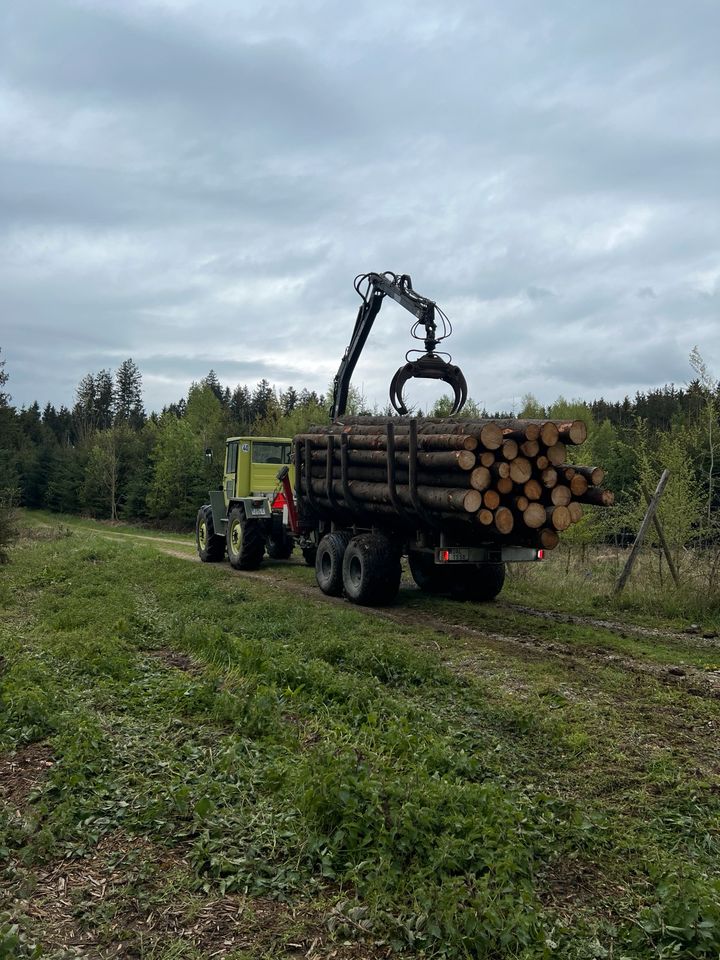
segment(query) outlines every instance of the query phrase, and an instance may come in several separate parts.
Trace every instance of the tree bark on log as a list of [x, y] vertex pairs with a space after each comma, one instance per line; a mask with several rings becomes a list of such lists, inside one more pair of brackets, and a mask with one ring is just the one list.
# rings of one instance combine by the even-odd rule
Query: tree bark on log
[[614, 494], [610, 491], [595, 487], [589, 487], [585, 494], [577, 498], [579, 503], [608, 507], [614, 505], [615, 499]]
[[[348, 443], [350, 450], [387, 450], [387, 436], [385, 432], [371, 433], [360, 433], [328, 430], [326, 433], [314, 433], [300, 434], [296, 438], [302, 441], [309, 440], [314, 449], [326, 449], [326, 436], [340, 437], [343, 432], [347, 432], [349, 438]], [[418, 449], [424, 451], [463, 450], [474, 451], [478, 449], [479, 443], [476, 437], [462, 434], [454, 435], [430, 435], [418, 434]], [[409, 434], [405, 431], [396, 435], [395, 440], [396, 450], [407, 451], [409, 447]]]
[[[422, 485], [417, 487], [418, 497], [423, 506], [445, 512], [474, 513], [482, 506], [482, 495], [474, 489], [446, 488], [431, 487]], [[366, 504], [384, 504], [391, 505], [390, 492], [387, 484], [358, 481], [350, 481], [349, 488], [352, 497]], [[405, 505], [412, 509], [412, 504], [409, 488], [397, 486], [397, 495]], [[314, 493], [321, 496], [326, 493], [326, 485], [324, 480], [311, 480]], [[339, 501], [344, 498], [341, 481], [333, 481], [333, 491]]]
[[[434, 451], [418, 452], [417, 457], [417, 463], [420, 468], [432, 470], [450, 470], [457, 468], [464, 470], [472, 470], [476, 463], [475, 453], [471, 451], [462, 450], [458, 451]], [[348, 463], [357, 466], [370, 466], [374, 465], [383, 466], [387, 465], [387, 452], [383, 450], [358, 450], [348, 449]], [[395, 465], [408, 469], [409, 465], [409, 452], [399, 452], [395, 454]], [[314, 463], [326, 463], [327, 452], [325, 448], [311, 451], [311, 458]], [[340, 462], [340, 451], [336, 450], [334, 461]]]

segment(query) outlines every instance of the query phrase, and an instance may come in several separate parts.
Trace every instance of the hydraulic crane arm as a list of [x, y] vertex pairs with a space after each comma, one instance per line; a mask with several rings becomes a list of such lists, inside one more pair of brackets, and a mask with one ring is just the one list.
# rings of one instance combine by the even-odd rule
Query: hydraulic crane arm
[[[409, 361], [395, 373], [390, 388], [390, 401], [399, 414], [407, 414], [407, 408], [402, 397], [402, 390], [406, 382], [413, 377], [444, 380], [453, 388], [455, 401], [450, 416], [460, 411], [467, 397], [467, 385], [461, 370], [435, 353], [435, 348], [452, 330], [449, 320], [436, 304], [414, 292], [410, 275], [398, 275], [388, 272], [383, 274], [371, 273], [356, 277], [355, 288], [363, 301], [359, 309], [352, 336], [334, 381], [333, 402], [331, 412], [332, 420], [345, 414], [351, 377], [385, 296], [389, 296], [415, 316], [416, 320], [411, 332], [413, 337], [424, 341], [425, 354], [416, 360]], [[442, 320], [442, 336], [437, 335], [437, 314]], [[365, 282], [368, 288], [363, 292], [360, 288]], [[424, 327], [424, 335], [419, 334], [420, 327]]]

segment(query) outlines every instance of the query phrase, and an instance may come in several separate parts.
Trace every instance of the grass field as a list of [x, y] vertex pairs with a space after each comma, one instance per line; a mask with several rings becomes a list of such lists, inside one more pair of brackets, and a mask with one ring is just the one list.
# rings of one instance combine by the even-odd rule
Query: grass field
[[562, 561], [512, 577], [500, 601], [480, 606], [427, 598], [407, 584], [393, 608], [368, 612], [320, 597], [310, 570], [298, 563], [270, 563], [253, 576], [195, 562], [190, 538], [37, 515], [22, 519], [27, 534], [0, 573], [0, 958], [301, 958], [455, 957], [520, 958], [717, 958], [720, 952], [720, 722], [720, 650], [714, 605], [680, 595], [662, 602], [638, 586], [620, 601], [607, 601], [580, 570], [564, 578]]

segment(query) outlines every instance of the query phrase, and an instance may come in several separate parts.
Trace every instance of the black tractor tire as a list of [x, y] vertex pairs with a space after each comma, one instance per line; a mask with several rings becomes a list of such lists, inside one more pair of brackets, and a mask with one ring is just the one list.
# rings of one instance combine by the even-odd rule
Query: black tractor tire
[[217, 562], [222, 561], [225, 555], [225, 538], [221, 535], [215, 533], [212, 508], [209, 504], [202, 506], [198, 512], [196, 522], [196, 543], [198, 555], [202, 562]]
[[302, 548], [302, 553], [306, 566], [315, 567], [317, 551], [317, 545]]
[[228, 559], [232, 567], [239, 570], [250, 570], [257, 569], [261, 564], [265, 549], [265, 532], [259, 520], [246, 518], [244, 509], [241, 505], [232, 509], [228, 517], [227, 534], [226, 538]]
[[290, 537], [283, 533], [281, 537], [275, 536], [268, 536], [266, 548], [268, 556], [272, 559], [284, 560], [289, 558], [292, 554], [294, 545], [293, 541]]
[[368, 606], [378, 606], [388, 604], [394, 600], [398, 592], [401, 575], [400, 554], [386, 537], [380, 534], [362, 534], [351, 539], [343, 556], [343, 586], [346, 597], [352, 603]]
[[505, 563], [482, 563], [455, 568], [451, 586], [451, 596], [456, 599], [480, 602], [487, 602], [495, 599], [502, 589], [505, 581]]
[[343, 591], [343, 558], [352, 534], [343, 530], [325, 535], [320, 541], [316, 549], [315, 571], [318, 585], [323, 593], [332, 596], [340, 596]]
[[410, 552], [408, 558], [410, 572], [418, 588], [424, 592], [435, 594], [444, 593], [449, 593], [451, 589], [451, 583], [450, 572], [447, 567], [435, 564], [433, 554], [421, 552]]

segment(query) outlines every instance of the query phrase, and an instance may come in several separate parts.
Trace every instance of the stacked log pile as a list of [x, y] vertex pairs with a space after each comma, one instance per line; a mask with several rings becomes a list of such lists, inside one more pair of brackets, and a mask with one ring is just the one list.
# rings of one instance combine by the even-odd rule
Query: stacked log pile
[[396, 515], [399, 521], [437, 523], [442, 521], [466, 525], [470, 536], [553, 549], [559, 541], [559, 534], [582, 518], [584, 504], [608, 506], [614, 502], [613, 494], [601, 487], [605, 474], [601, 468], [567, 464], [567, 445], [582, 444], [588, 435], [583, 421], [433, 419], [350, 417], [330, 425], [314, 427], [294, 439], [297, 491], [318, 511], [342, 510], [355, 515]]

